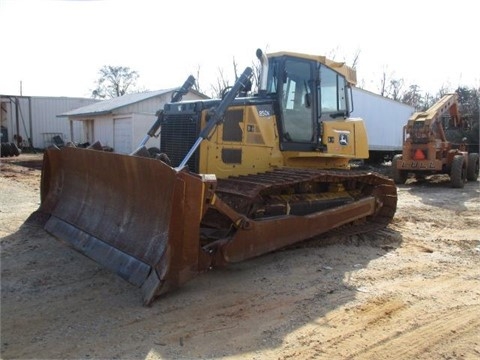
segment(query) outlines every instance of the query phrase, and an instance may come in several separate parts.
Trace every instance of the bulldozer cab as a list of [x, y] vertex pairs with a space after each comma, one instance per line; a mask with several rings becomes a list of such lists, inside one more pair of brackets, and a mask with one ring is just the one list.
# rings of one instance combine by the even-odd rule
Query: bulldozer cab
[[[279, 126], [281, 135], [280, 141], [283, 150], [300, 151], [308, 151], [317, 150], [322, 147], [322, 122], [341, 117], [347, 118], [350, 112], [351, 98], [348, 80], [346, 76], [334, 70], [322, 62], [327, 62], [324, 57], [314, 58], [300, 54], [289, 53], [269, 54], [267, 91], [271, 94], [276, 94], [281, 110], [280, 122]], [[348, 68], [343, 63], [342, 68]]]

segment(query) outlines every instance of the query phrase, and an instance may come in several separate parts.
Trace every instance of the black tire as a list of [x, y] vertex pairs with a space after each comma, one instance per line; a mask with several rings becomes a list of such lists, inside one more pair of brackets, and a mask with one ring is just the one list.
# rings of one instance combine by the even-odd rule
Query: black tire
[[162, 153], [161, 153], [157, 155], [156, 154], [155, 159], [156, 159], [161, 161], [170, 166], [171, 166], [171, 161], [167, 155], [168, 154]]
[[2, 155], [5, 157], [9, 157], [13, 156], [10, 145], [10, 143], [4, 143], [3, 146], [2, 151]]
[[151, 157], [154, 158], [155, 158], [155, 156], [161, 153], [160, 149], [156, 147], [152, 147], [148, 148], [148, 151]]
[[18, 156], [20, 155], [20, 151], [16, 144], [12, 142], [11, 144], [10, 142], [10, 146], [13, 156]]
[[477, 153], [470, 153], [468, 156], [467, 176], [467, 180], [470, 181], [477, 181], [479, 174], [479, 154]]
[[402, 160], [402, 155], [398, 154], [393, 157], [391, 168], [391, 171], [392, 177], [395, 183], [398, 184], [404, 184], [407, 179], [408, 175], [408, 172], [404, 170], [399, 170], [397, 167], [397, 163]]
[[168, 156], [164, 153], [161, 152], [160, 149], [159, 149], [155, 147], [152, 147], [148, 149], [150, 156], [165, 163], [170, 166], [171, 166], [171, 161]]
[[452, 161], [451, 170], [450, 174], [451, 186], [454, 188], [463, 188], [466, 181], [466, 169], [464, 165], [465, 161], [464, 162], [464, 157], [461, 155], [455, 155]]

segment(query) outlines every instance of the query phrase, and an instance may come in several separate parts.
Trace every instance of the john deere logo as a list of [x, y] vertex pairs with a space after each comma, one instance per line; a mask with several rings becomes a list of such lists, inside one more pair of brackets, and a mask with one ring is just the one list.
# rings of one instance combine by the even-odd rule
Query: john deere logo
[[348, 146], [348, 135], [343, 133], [342, 132], [339, 136], [339, 141], [340, 145], [346, 146], [347, 144]]

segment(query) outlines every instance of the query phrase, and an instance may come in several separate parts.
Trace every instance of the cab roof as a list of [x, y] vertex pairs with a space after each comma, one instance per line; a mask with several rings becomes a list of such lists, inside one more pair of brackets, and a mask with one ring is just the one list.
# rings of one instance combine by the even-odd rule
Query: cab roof
[[310, 60], [323, 64], [344, 76], [350, 84], [355, 85], [357, 84], [356, 70], [342, 62], [338, 62], [329, 59], [324, 56], [318, 55], [313, 55], [301, 53], [281, 51], [281, 52], [270, 53], [266, 54], [268, 58], [272, 58], [286, 56], [299, 58], [303, 59]]

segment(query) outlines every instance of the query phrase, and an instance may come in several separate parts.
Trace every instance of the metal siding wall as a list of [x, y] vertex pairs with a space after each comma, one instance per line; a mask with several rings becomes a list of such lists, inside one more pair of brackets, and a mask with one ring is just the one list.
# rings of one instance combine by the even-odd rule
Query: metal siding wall
[[353, 88], [353, 96], [354, 110], [351, 114], [352, 117], [358, 117], [364, 119], [366, 125], [369, 145], [369, 150], [401, 150], [403, 141], [403, 127], [407, 122], [409, 117], [414, 111], [413, 107], [358, 88]]
[[[83, 127], [83, 122], [79, 121], [74, 121], [72, 122], [73, 130], [73, 142], [76, 143], [84, 143], [88, 140], [85, 139]], [[69, 123], [71, 122], [67, 119], [66, 121]]]
[[[59, 118], [56, 116], [65, 112], [96, 102], [94, 99], [43, 97], [12, 97], [12, 99], [18, 99], [19, 103], [18, 119], [19, 133], [26, 141], [30, 137], [35, 148], [44, 148], [45, 144], [44, 137], [44, 133], [62, 133], [65, 141], [71, 141], [70, 136], [70, 124], [67, 118]], [[17, 132], [16, 115], [14, 103], [12, 101], [11, 114], [8, 114], [8, 129], [10, 141], [13, 141], [13, 137]], [[31, 120], [30, 117], [30, 103], [31, 105]]]
[[122, 117], [116, 117], [113, 119], [114, 129], [114, 134], [113, 136], [114, 140], [113, 144], [114, 152], [118, 153], [127, 154], [131, 153], [133, 151], [133, 147], [132, 136], [133, 138], [132, 129], [132, 116], [126, 116]]
[[[19, 134], [23, 139], [27, 140], [27, 134], [30, 134], [30, 120], [29, 113], [28, 98], [20, 97], [10, 97], [7, 102], [7, 110], [9, 113], [5, 115], [7, 119], [6, 126], [8, 130], [8, 142], [13, 142], [14, 135]], [[17, 122], [17, 106], [16, 99], [18, 99], [18, 125]]]
[[86, 121], [84, 121], [74, 120], [73, 122], [72, 120], [73, 132], [73, 142], [78, 143], [84, 143], [88, 141], [90, 141], [89, 140], [86, 135], [86, 129], [85, 131]]
[[45, 132], [56, 132], [63, 133], [64, 139], [66, 141], [75, 141], [75, 139], [71, 139], [70, 128], [70, 123], [67, 117], [56, 117], [59, 115], [68, 111], [87, 105], [97, 102], [93, 99], [65, 98], [32, 98], [32, 105], [33, 134], [37, 134]]
[[204, 100], [203, 98], [193, 93], [190, 92], [186, 94], [183, 98], [183, 100]]
[[114, 141], [114, 124], [112, 115], [105, 116], [94, 117], [94, 137], [93, 142], [100, 141], [103, 146], [109, 146], [113, 147]]
[[[171, 93], [167, 94], [148, 99], [137, 103], [132, 104], [122, 109], [121, 113], [126, 114], [136, 113], [137, 114], [155, 114], [158, 110], [162, 109], [165, 103], [170, 100], [170, 94]], [[119, 114], [120, 112], [115, 111]]]
[[32, 98], [32, 127], [33, 143], [34, 147], [39, 147], [41, 148], [46, 147], [52, 136], [46, 134], [51, 133], [62, 133], [62, 138], [66, 141], [70, 141], [70, 129], [68, 120], [65, 118], [58, 118], [55, 116], [63, 112], [62, 110], [67, 107], [64, 99], [36, 98]]
[[[132, 126], [133, 132], [132, 143], [132, 149], [136, 149], [145, 136], [146, 136], [148, 131], [156, 120], [156, 116], [152, 115], [142, 114], [133, 114], [133, 121]], [[160, 142], [159, 138], [150, 138], [146, 145], [147, 148], [151, 147], [155, 147], [159, 148]]]
[[[132, 126], [132, 130], [133, 134], [132, 139], [132, 151], [137, 148], [140, 142], [145, 136], [156, 119], [155, 115], [157, 111], [163, 108], [164, 104], [171, 100], [171, 93], [167, 93], [165, 94], [136, 103], [115, 111], [116, 117], [129, 114], [133, 117]], [[152, 138], [154, 139], [149, 139], [148, 143], [146, 144], [147, 148], [152, 147], [159, 147], [159, 139]], [[198, 96], [190, 93], [184, 96], [185, 101], [186, 100], [202, 99]]]

